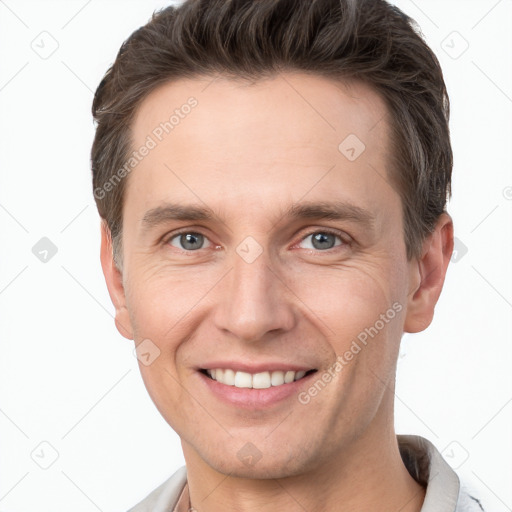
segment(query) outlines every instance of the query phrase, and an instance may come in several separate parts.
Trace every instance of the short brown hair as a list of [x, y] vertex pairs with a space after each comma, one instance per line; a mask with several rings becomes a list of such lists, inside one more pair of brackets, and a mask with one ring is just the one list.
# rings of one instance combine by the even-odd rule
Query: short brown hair
[[96, 90], [92, 110], [97, 127], [91, 153], [94, 195], [100, 215], [109, 227], [116, 254], [121, 241], [123, 200], [126, 181], [116, 174], [124, 165], [131, 150], [131, 124], [138, 106], [159, 85], [176, 79], [222, 75], [233, 79], [257, 81], [286, 70], [301, 71], [339, 80], [359, 80], [370, 85], [381, 95], [389, 110], [392, 160], [388, 174], [390, 180], [402, 198], [405, 242], [409, 259], [419, 256], [424, 238], [431, 233], [451, 194], [451, 173], [453, 162], [449, 131], [449, 100], [439, 62], [424, 40], [414, 21], [397, 8], [381, 0], [187, 0], [182, 4], [155, 12], [149, 22], [137, 30], [123, 43], [115, 60]]

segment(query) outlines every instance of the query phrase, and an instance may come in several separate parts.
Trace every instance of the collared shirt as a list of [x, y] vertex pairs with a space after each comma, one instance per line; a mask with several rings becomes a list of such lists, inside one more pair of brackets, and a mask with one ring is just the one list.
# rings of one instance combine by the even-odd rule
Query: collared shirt
[[[434, 445], [426, 439], [419, 436], [407, 435], [397, 435], [400, 452], [405, 465], [411, 475], [415, 480], [426, 488], [426, 493], [421, 512], [483, 512], [480, 501], [463, 488], [457, 475], [447, 463]], [[168, 479], [128, 512], [189, 512], [193, 510], [190, 500], [187, 482], [186, 468], [184, 465]]]

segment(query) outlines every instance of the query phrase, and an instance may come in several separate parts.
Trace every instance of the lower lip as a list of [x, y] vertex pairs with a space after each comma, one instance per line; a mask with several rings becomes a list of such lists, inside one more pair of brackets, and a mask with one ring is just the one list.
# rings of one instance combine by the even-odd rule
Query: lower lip
[[265, 389], [243, 388], [222, 384], [199, 371], [198, 372], [203, 381], [214, 395], [224, 402], [239, 408], [250, 409], [258, 409], [272, 406], [292, 396], [297, 396], [300, 390], [316, 372], [314, 372], [296, 381], [278, 386], [272, 386]]

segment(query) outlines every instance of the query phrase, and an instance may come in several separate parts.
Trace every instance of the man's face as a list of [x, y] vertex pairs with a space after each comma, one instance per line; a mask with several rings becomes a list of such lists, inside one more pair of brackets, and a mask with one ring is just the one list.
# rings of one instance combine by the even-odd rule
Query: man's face
[[[185, 456], [205, 461], [215, 470], [240, 476], [279, 477], [300, 473], [327, 463], [337, 454], [392, 428], [393, 383], [399, 342], [405, 325], [415, 266], [406, 260], [400, 195], [390, 186], [388, 167], [389, 127], [383, 100], [368, 87], [358, 83], [348, 86], [318, 77], [289, 73], [250, 86], [223, 79], [184, 80], [162, 86], [143, 101], [133, 125], [133, 148], [140, 148], [155, 129], [193, 96], [198, 104], [173, 127], [128, 176], [123, 215], [123, 283], [126, 309], [118, 308], [117, 318], [138, 346], [144, 339], [152, 364], [139, 364], [144, 382], [159, 411], [182, 439]], [[212, 380], [205, 370], [233, 370], [236, 383], [258, 382], [262, 389], [241, 388]], [[203, 218], [176, 218], [169, 206], [212, 210], [213, 216]], [[281, 384], [283, 372], [317, 370], [296, 381]], [[339, 215], [321, 217], [314, 208], [337, 210]], [[263, 374], [252, 380], [246, 374]]]

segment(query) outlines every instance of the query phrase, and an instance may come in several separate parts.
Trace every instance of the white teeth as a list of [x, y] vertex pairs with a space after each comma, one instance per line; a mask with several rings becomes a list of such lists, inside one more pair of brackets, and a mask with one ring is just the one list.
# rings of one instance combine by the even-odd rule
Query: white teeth
[[223, 369], [223, 375], [222, 380], [225, 384], [230, 385], [236, 385], [235, 373], [233, 370], [229, 369], [225, 369], [224, 371]]
[[[234, 382], [235, 387], [242, 388], [251, 388], [252, 386], [252, 375], [249, 373], [238, 371], [237, 371], [235, 375]], [[225, 380], [225, 384], [231, 385], [230, 382]], [[226, 372], [231, 371], [233, 370], [226, 370]]]
[[258, 389], [265, 389], [271, 387], [271, 379], [270, 374], [267, 370], [267, 372], [258, 373], [253, 375], [252, 378], [252, 387]]
[[280, 371], [273, 371], [271, 375], [271, 384], [272, 386], [276, 386], [284, 384], [284, 372]]
[[298, 380], [305, 376], [306, 372], [307, 371], [299, 371], [295, 373], [295, 375], [294, 380]]
[[223, 384], [243, 388], [266, 389], [272, 386], [278, 386], [296, 381], [304, 377], [307, 371], [266, 371], [254, 374], [240, 371], [235, 372], [233, 369], [211, 369], [206, 372], [211, 378]]
[[294, 381], [295, 376], [295, 372], [293, 371], [287, 371], [284, 376], [284, 382], [286, 383], [290, 383]]

